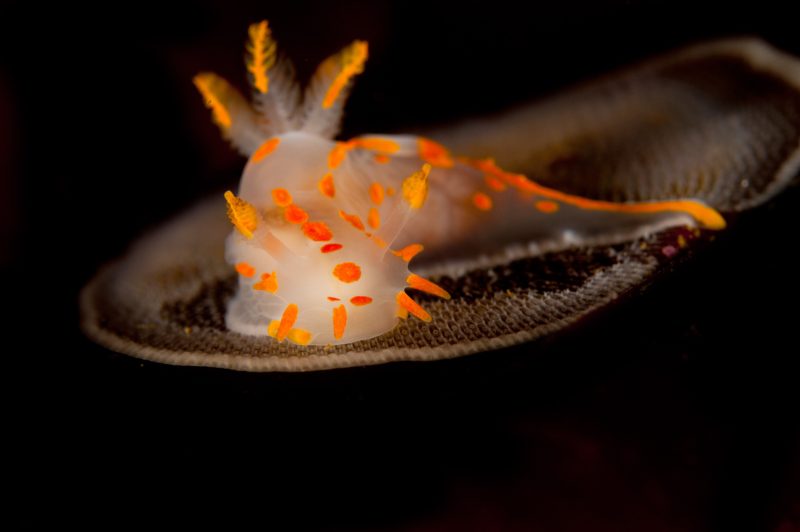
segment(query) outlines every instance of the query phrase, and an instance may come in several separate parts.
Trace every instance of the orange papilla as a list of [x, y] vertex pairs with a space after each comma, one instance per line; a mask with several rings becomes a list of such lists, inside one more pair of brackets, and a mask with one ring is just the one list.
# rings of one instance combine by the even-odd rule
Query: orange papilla
[[374, 204], [380, 206], [384, 199], [384, 187], [379, 183], [375, 182], [370, 185], [369, 191], [369, 195], [371, 200]]
[[368, 296], [355, 296], [350, 299], [350, 303], [356, 306], [363, 306], [371, 303], [374, 300]]
[[445, 299], [450, 299], [450, 294], [438, 285], [413, 273], [407, 277], [406, 281], [410, 288], [416, 289]]
[[301, 208], [294, 204], [289, 204], [284, 210], [284, 217], [289, 223], [299, 224], [303, 223], [307, 221], [309, 217], [307, 213]]
[[269, 292], [274, 293], [278, 290], [278, 285], [276, 272], [270, 273], [264, 273], [261, 277], [261, 281], [253, 285], [253, 289], [265, 291]]
[[320, 193], [332, 199], [335, 195], [335, 188], [332, 173], [327, 173], [318, 183], [318, 188]]
[[253, 153], [252, 160], [255, 164], [259, 162], [272, 153], [273, 153], [278, 146], [280, 142], [280, 138], [271, 138], [266, 141]]
[[333, 309], [333, 326], [334, 336], [337, 340], [342, 338], [346, 327], [347, 319], [347, 313], [346, 309], [344, 305], [340, 305]]
[[305, 222], [301, 228], [306, 237], [314, 241], [327, 241], [333, 239], [333, 234], [325, 222]]
[[288, 336], [289, 332], [296, 320], [298, 315], [298, 306], [295, 304], [288, 304], [282, 315], [278, 329], [276, 333], [276, 337], [278, 341], [282, 341]]
[[291, 204], [293, 200], [292, 195], [284, 188], [276, 188], [271, 191], [272, 198], [275, 204], [281, 207], [285, 207]]
[[396, 297], [397, 302], [400, 307], [423, 321], [430, 322], [432, 319], [430, 315], [403, 291], [399, 291]]
[[419, 156], [426, 162], [436, 167], [450, 168], [454, 166], [454, 162], [447, 149], [437, 142], [423, 138], [418, 139]]
[[255, 274], [255, 270], [253, 266], [245, 262], [240, 262], [235, 265], [235, 268], [238, 273], [244, 277], [250, 278]]
[[358, 216], [354, 214], [350, 214], [343, 212], [345, 211], [340, 210], [339, 215], [341, 218], [349, 223], [358, 230], [363, 231], [365, 228], [364, 224]]
[[356, 263], [350, 262], [344, 262], [336, 265], [333, 270], [333, 275], [342, 282], [347, 283], [351, 283], [359, 280], [361, 276], [361, 268]]
[[337, 251], [343, 248], [343, 244], [333, 243], [329, 243], [331, 244], [326, 244], [321, 247], [320, 250], [323, 253], [329, 253]]
[[411, 244], [400, 250], [392, 251], [393, 254], [399, 257], [406, 262], [408, 262], [425, 248], [420, 244]]

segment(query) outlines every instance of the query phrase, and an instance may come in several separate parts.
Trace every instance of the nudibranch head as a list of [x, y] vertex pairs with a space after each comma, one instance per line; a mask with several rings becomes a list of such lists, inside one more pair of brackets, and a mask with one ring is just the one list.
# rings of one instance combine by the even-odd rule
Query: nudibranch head
[[[410, 313], [425, 321], [431, 316], [405, 293], [407, 286], [449, 299], [444, 289], [410, 272], [408, 263], [422, 248], [412, 243], [399, 249], [392, 248], [410, 217], [425, 203], [431, 165], [417, 157], [416, 141], [410, 138], [364, 137], [345, 142], [331, 140], [338, 127], [343, 101], [354, 76], [362, 71], [367, 57], [367, 44], [358, 40], [321, 64], [300, 106], [288, 66], [275, 60], [276, 48], [266, 21], [251, 26], [246, 64], [256, 101], [251, 109], [231, 86], [211, 74], [201, 74], [194, 79], [224, 134], [249, 157], [236, 194], [227, 191], [228, 216], [234, 228], [226, 243], [226, 258], [239, 275], [238, 292], [228, 306], [226, 321], [229, 330], [252, 335], [262, 335], [303, 345], [349, 343], [379, 335], [391, 329]], [[388, 172], [376, 172], [393, 155], [403, 159]]]

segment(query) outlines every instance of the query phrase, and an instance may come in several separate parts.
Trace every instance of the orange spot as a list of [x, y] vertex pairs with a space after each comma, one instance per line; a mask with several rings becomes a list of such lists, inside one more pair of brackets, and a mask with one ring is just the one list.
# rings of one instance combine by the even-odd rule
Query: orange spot
[[264, 273], [261, 277], [261, 281], [253, 285], [253, 289], [257, 290], [261, 290], [269, 292], [274, 293], [278, 290], [278, 284], [277, 279], [276, 272], [270, 273]]
[[332, 174], [328, 173], [318, 182], [318, 188], [320, 193], [332, 199], [335, 195], [335, 188]]
[[274, 65], [276, 58], [276, 45], [271, 37], [271, 33], [266, 20], [259, 23], [250, 25], [249, 30], [249, 34], [250, 40], [247, 45], [248, 55], [246, 59], [246, 66], [248, 71], [253, 76], [252, 81], [253, 86], [260, 92], [265, 95], [268, 91], [268, 85], [269, 81], [267, 71]]
[[283, 313], [275, 336], [279, 342], [283, 341], [287, 336], [289, 332], [296, 320], [298, 315], [298, 306], [295, 304], [288, 304]]
[[376, 154], [375, 153], [374, 160], [375, 162], [380, 164], [384, 164], [389, 163], [391, 159], [388, 155], [380, 153]]
[[342, 282], [347, 283], [351, 283], [359, 280], [361, 276], [361, 268], [356, 264], [352, 262], [345, 262], [336, 265], [332, 274]]
[[371, 238], [373, 242], [377, 245], [382, 248], [386, 248], [388, 245], [385, 240], [374, 234]]
[[491, 175], [487, 174], [484, 177], [486, 184], [493, 190], [500, 192], [506, 190], [506, 185], [501, 181], [497, 178]]
[[309, 217], [307, 213], [301, 208], [294, 204], [292, 204], [285, 208], [284, 213], [284, 217], [289, 223], [299, 224], [303, 223], [307, 221]]
[[454, 167], [454, 162], [447, 149], [437, 142], [423, 138], [419, 138], [418, 141], [419, 156], [426, 162], [436, 167], [449, 168]]
[[540, 200], [535, 203], [536, 209], [543, 213], [547, 213], [547, 214], [556, 212], [559, 208], [558, 204], [552, 201], [546, 200]]
[[425, 163], [421, 169], [403, 180], [402, 185], [402, 194], [404, 199], [412, 209], [418, 209], [422, 207], [426, 199], [428, 190], [428, 178], [432, 165]]
[[399, 144], [393, 140], [375, 137], [362, 137], [351, 140], [355, 146], [383, 153], [396, 153], [400, 148]]
[[276, 188], [271, 191], [272, 198], [275, 204], [281, 207], [285, 207], [291, 204], [293, 199], [290, 193], [286, 189], [282, 188]]
[[306, 222], [301, 227], [305, 236], [314, 241], [328, 241], [334, 236], [326, 223], [322, 222]]
[[340, 301], [340, 298], [328, 296], [327, 299], [332, 302], [335, 302]]
[[369, 191], [369, 195], [372, 202], [377, 205], [381, 205], [384, 199], [384, 189], [380, 183], [375, 182], [370, 185]]
[[346, 309], [344, 305], [340, 305], [333, 309], [333, 324], [334, 336], [338, 341], [343, 335], [346, 327], [347, 319], [347, 314]]
[[329, 253], [334, 252], [343, 248], [344, 247], [340, 244], [336, 243], [329, 243], [331, 244], [326, 244], [321, 247], [320, 250], [323, 253]]
[[407, 246], [400, 250], [392, 251], [393, 254], [399, 257], [406, 262], [408, 262], [425, 248], [420, 244], [412, 244]]
[[419, 305], [403, 291], [399, 291], [396, 297], [397, 302], [401, 308], [402, 308], [413, 315], [422, 320], [428, 322], [432, 321], [431, 316]]
[[349, 223], [358, 230], [363, 231], [365, 228], [364, 224], [358, 216], [353, 214], [353, 215], [345, 213], [345, 212], [340, 210], [339, 215], [341, 218]]
[[252, 157], [252, 161], [256, 164], [276, 150], [280, 142], [280, 138], [273, 138], [266, 141], [253, 153]]
[[231, 191], [227, 191], [223, 194], [227, 202], [227, 214], [231, 222], [241, 234], [247, 238], [252, 238], [253, 234], [257, 227], [258, 215], [256, 209], [250, 204], [244, 200], [235, 196]]
[[472, 200], [476, 208], [483, 211], [487, 211], [491, 209], [493, 205], [492, 199], [486, 194], [481, 192], [478, 192], [473, 195]]
[[255, 269], [249, 264], [245, 262], [240, 262], [235, 265], [235, 270], [241, 275], [248, 278], [252, 277], [255, 273]]
[[366, 42], [357, 40], [343, 50], [338, 54], [326, 60], [320, 67], [323, 71], [338, 68], [339, 72], [329, 87], [323, 100], [322, 105], [323, 109], [328, 109], [333, 105], [341, 92], [354, 76], [363, 72], [364, 64], [368, 56], [368, 46]]
[[363, 306], [371, 303], [374, 300], [370, 297], [366, 296], [355, 296], [350, 299], [350, 303], [356, 306]]
[[450, 299], [450, 294], [445, 290], [436, 284], [413, 273], [408, 276], [406, 280], [410, 287], [444, 299]]
[[367, 221], [371, 228], [376, 229], [380, 228], [380, 214], [376, 208], [372, 207], [369, 211]]
[[328, 164], [329, 168], [334, 169], [338, 167], [343, 161], [346, 156], [348, 151], [352, 148], [352, 144], [344, 142], [337, 142], [333, 149], [329, 152], [328, 159]]
[[389, 196], [394, 196], [396, 192], [394, 188], [392, 187], [387, 187], [386, 190], [386, 194]]

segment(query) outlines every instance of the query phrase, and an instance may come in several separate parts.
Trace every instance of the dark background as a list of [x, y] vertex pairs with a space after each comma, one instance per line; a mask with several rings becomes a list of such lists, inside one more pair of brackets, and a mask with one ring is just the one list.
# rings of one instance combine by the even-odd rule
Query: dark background
[[236, 181], [244, 161], [222, 143], [190, 81], [196, 71], [213, 70], [244, 88], [243, 47], [247, 24], [268, 17], [281, 49], [293, 58], [303, 80], [320, 60], [355, 38], [369, 39], [371, 57], [351, 96], [343, 134], [411, 130], [506, 108], [649, 55], [691, 42], [721, 36], [755, 33], [794, 53], [800, 53], [798, 17], [777, 2], [724, 3], [562, 0], [521, 5], [503, 1], [419, 2], [116, 2], [100, 8], [74, 3], [53, 8], [30, 2], [5, 2], [0, 9], [0, 246], [3, 305], [3, 480], [12, 495], [4, 520], [21, 529], [67, 524], [105, 527], [210, 524], [219, 527], [440, 530], [739, 530], [794, 531], [800, 526], [797, 307], [800, 296], [796, 250], [800, 194], [793, 189], [765, 207], [740, 217], [714, 244], [647, 291], [555, 338], [502, 351], [435, 363], [407, 363], [305, 374], [243, 374], [219, 370], [162, 366], [111, 353], [85, 340], [78, 331], [77, 292], [101, 264], [119, 255], [134, 238], [200, 198]]

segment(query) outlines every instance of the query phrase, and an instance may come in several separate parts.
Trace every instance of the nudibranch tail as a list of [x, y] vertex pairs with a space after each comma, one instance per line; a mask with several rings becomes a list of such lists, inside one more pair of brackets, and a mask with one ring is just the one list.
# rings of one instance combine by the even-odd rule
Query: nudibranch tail
[[493, 205], [492, 197], [509, 188], [530, 199], [535, 209], [544, 214], [556, 214], [565, 206], [573, 210], [613, 214], [622, 216], [633, 215], [634, 220], [643, 220], [649, 215], [656, 217], [671, 213], [682, 213], [702, 227], [713, 230], [725, 229], [726, 223], [724, 218], [713, 208], [700, 201], [692, 199], [679, 199], [662, 201], [618, 202], [603, 201], [570, 194], [551, 188], [543, 186], [524, 175], [507, 172], [498, 167], [493, 159], [475, 160], [463, 158], [462, 162], [484, 172], [484, 182], [486, 190], [476, 192], [471, 199], [477, 209], [489, 211]]

